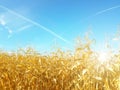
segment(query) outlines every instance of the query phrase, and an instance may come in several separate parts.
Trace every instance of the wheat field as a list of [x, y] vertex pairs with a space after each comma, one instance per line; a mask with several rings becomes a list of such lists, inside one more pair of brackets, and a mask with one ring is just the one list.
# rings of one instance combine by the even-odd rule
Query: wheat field
[[[120, 52], [119, 52], [115, 54], [111, 51], [112, 56], [109, 60], [101, 63], [101, 62], [102, 61], [98, 60], [98, 56], [96, 52], [91, 49], [91, 41], [86, 41], [86, 43], [82, 44], [79, 42], [76, 46], [74, 50], [75, 51], [63, 51], [59, 48], [53, 52], [49, 54], [44, 55], [37, 53], [38, 52], [31, 48], [24, 49], [20, 49], [15, 52], [11, 53], [6, 52], [8, 51], [1, 50], [0, 53], [0, 90], [120, 90]], [[110, 57], [109, 55], [106, 57]]]

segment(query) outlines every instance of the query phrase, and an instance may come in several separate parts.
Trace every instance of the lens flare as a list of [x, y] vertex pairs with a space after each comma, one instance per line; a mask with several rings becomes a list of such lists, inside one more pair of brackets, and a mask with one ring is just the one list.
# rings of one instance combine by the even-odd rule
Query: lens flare
[[111, 56], [109, 52], [103, 51], [101, 52], [99, 52], [98, 55], [98, 60], [103, 63], [104, 62], [109, 61], [111, 58]]

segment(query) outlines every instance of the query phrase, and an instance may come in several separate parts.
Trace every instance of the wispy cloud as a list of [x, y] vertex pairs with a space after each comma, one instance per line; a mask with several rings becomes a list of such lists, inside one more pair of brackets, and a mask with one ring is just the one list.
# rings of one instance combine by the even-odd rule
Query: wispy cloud
[[63, 41], [70, 44], [70, 42], [56, 33], [54, 32], [50, 29], [32, 20], [19, 14], [8, 8], [1, 5], [0, 4], [0, 8], [4, 9], [5, 10], [6, 10], [12, 14], [13, 14], [26, 21], [31, 23], [36, 26], [49, 33]]
[[116, 6], [102, 10], [97, 12], [94, 16], [96, 16], [104, 13], [114, 9], [120, 8], [120, 5]]
[[4, 29], [8, 31], [9, 35], [8, 36], [14, 32], [6, 25], [6, 21], [4, 19], [4, 15], [3, 15], [1, 16], [0, 17], [0, 25], [4, 27]]
[[9, 35], [8, 33], [8, 39], [12, 37], [13, 32], [14, 31], [7, 26], [4, 26], [4, 28], [8, 31]]
[[32, 26], [34, 25], [30, 24], [20, 27], [18, 30], [12, 30], [7, 24], [6, 20], [5, 19], [5, 15], [3, 14], [4, 15], [0, 15], [0, 25], [5, 29], [3, 30], [7, 30], [8, 34], [7, 38], [8, 36], [8, 40], [10, 38], [15, 34], [23, 31], [26, 30], [26, 29], [31, 27]]
[[4, 19], [4, 15], [1, 15], [0, 18], [0, 25], [4, 26], [5, 24], [6, 26], [6, 23]]

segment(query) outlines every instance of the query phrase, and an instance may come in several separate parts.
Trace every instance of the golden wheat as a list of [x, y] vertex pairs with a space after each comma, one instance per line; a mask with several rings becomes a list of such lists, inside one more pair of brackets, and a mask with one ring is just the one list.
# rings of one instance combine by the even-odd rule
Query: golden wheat
[[120, 53], [114, 54], [111, 59], [110, 61], [107, 61], [103, 63], [100, 62], [94, 51], [92, 51], [90, 47], [91, 41], [88, 41], [84, 44], [80, 44], [82, 43], [77, 44], [76, 48], [75, 48], [74, 52], [71, 52], [63, 51], [59, 49], [49, 55], [43, 55], [39, 54], [33, 50], [34, 49], [29, 48], [26, 50], [21, 49], [16, 52], [9, 54], [8, 52], [2, 51], [0, 53], [0, 90], [120, 90]]

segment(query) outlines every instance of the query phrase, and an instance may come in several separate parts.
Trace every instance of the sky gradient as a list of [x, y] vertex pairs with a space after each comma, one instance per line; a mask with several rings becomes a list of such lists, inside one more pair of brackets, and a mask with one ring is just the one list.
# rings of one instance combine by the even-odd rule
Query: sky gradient
[[[92, 0], [50, 0], [14, 0], [16, 1], [10, 0], [0, 0], [0, 48], [8, 49], [9, 50], [16, 49], [20, 47], [24, 47], [29, 45], [34, 47], [37, 49], [41, 50], [45, 50], [51, 48], [57, 42], [61, 47], [66, 48], [71, 48], [73, 45], [74, 41], [77, 36], [83, 37], [87, 31], [91, 30], [92, 31], [91, 38], [95, 38], [98, 44], [98, 46], [102, 44], [105, 40], [106, 36], [114, 36], [114, 35], [119, 28], [120, 22], [120, 1], [118, 0], [98, 0], [100, 1]], [[115, 37], [114, 40], [118, 40]]]

